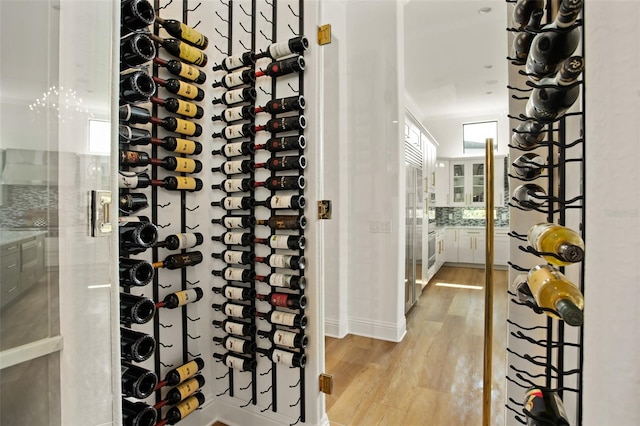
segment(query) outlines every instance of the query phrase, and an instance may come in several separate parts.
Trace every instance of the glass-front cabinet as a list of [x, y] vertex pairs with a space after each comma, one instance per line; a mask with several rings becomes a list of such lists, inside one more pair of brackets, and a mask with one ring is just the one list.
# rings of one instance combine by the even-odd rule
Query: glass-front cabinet
[[[473, 159], [471, 160], [451, 160], [450, 165], [450, 189], [451, 199], [450, 206], [457, 207], [484, 207], [486, 199], [486, 169], [484, 159]], [[504, 157], [496, 157], [494, 171], [494, 202], [497, 207], [504, 206]]]

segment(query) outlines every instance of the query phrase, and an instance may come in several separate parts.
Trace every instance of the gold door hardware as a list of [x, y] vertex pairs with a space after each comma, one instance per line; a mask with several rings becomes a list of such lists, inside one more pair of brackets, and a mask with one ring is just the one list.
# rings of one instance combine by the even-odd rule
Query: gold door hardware
[[333, 376], [325, 373], [321, 373], [319, 376], [319, 390], [324, 393], [328, 395], [332, 394], [333, 388]]

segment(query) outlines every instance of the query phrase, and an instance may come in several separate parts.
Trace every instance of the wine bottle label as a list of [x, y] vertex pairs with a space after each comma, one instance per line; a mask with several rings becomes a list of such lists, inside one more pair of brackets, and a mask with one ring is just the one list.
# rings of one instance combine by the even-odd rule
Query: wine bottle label
[[224, 200], [223, 205], [225, 209], [229, 210], [242, 209], [242, 205], [243, 197], [225, 197]]
[[242, 171], [242, 160], [237, 160], [239, 161], [228, 161], [224, 163], [224, 170], [225, 174], [234, 174], [241, 173]]
[[119, 175], [119, 188], [136, 188], [138, 185], [138, 177], [135, 173], [127, 174], [125, 176], [125, 172], [120, 172]]
[[[240, 287], [226, 286], [224, 289], [224, 296], [228, 299], [239, 300], [243, 300], [243, 294], [242, 294], [244, 289]], [[242, 334], [240, 333], [234, 333], [237, 334]]]
[[206, 62], [206, 58], [205, 54], [201, 51], [184, 43], [180, 43], [179, 52], [179, 57], [191, 63], [201, 66]]
[[[269, 277], [269, 284], [273, 286], [280, 287], [291, 288], [291, 282], [292, 276], [290, 275], [276, 273], [272, 273]], [[284, 305], [286, 307], [286, 301]]]
[[244, 142], [239, 142], [235, 143], [231, 143], [227, 144], [223, 147], [223, 151], [226, 156], [229, 157], [243, 155], [242, 149]]
[[289, 347], [294, 347], [294, 341], [297, 333], [294, 333], [282, 330], [275, 330], [273, 338], [273, 342], [276, 344]]
[[[237, 229], [244, 228], [241, 217], [225, 217], [223, 221], [224, 226], [230, 229]], [[240, 244], [240, 241], [235, 243], [228, 243], [226, 239], [225, 238], [225, 243], [230, 244]], [[240, 236], [243, 234], [239, 234]]]
[[197, 128], [195, 123], [180, 119], [176, 118], [176, 122], [177, 126], [176, 127], [175, 132], [178, 133], [189, 135], [194, 135], [196, 132], [196, 128]]
[[225, 127], [224, 130], [224, 134], [226, 139], [234, 139], [244, 137], [245, 135], [243, 131], [243, 124], [238, 124], [240, 125], [234, 125]]
[[141, 156], [141, 153], [136, 151], [121, 151], [121, 164], [124, 164], [132, 166], [141, 165], [145, 165], [140, 163], [145, 163]]
[[178, 240], [178, 247], [175, 249], [182, 249], [191, 248], [197, 245], [197, 238], [195, 234], [193, 233], [181, 233], [179, 234], [175, 234]]
[[287, 196], [275, 195], [277, 196], [272, 196], [270, 199], [270, 206], [272, 209], [285, 208], [291, 208], [292, 204], [293, 195], [285, 195]]
[[243, 113], [243, 107], [236, 107], [232, 108], [229, 108], [224, 111], [223, 114], [225, 121], [230, 122], [240, 120], [244, 118]]
[[191, 361], [179, 367], [175, 370], [179, 377], [179, 382], [182, 382], [188, 378], [189, 378], [196, 374], [198, 370], [198, 365], [196, 361]]
[[180, 38], [193, 44], [197, 46], [203, 46], [205, 43], [205, 38], [202, 34], [190, 27], [180, 22], [181, 33]]
[[243, 66], [244, 64], [243, 60], [243, 55], [238, 55], [234, 56], [228, 57], [224, 60], [225, 67], [229, 70], [235, 69]]
[[225, 360], [225, 365], [230, 368], [242, 370], [242, 368], [244, 364], [244, 360], [241, 358], [236, 357], [229, 355], [228, 355]]
[[181, 402], [175, 406], [179, 411], [182, 419], [184, 418], [193, 412], [198, 408], [200, 404], [198, 398], [192, 396]]
[[238, 103], [244, 101], [243, 89], [237, 89], [235, 90], [227, 91], [223, 96], [224, 101], [228, 104], [233, 104]]
[[194, 394], [199, 388], [199, 383], [197, 379], [193, 378], [178, 385], [175, 389], [179, 392], [180, 396], [180, 401]]
[[279, 311], [274, 311], [271, 316], [270, 321], [275, 324], [278, 324], [288, 326], [294, 326], [295, 322], [296, 314], [283, 312]]
[[184, 173], [191, 173], [195, 171], [196, 169], [196, 163], [193, 159], [178, 157], [176, 157], [176, 167], [174, 171]]
[[175, 176], [176, 182], [177, 180], [177, 184], [176, 188], [180, 190], [195, 190], [196, 188], [196, 181], [194, 178], [178, 176]]
[[243, 311], [244, 307], [243, 305], [239, 305], [228, 303], [226, 303], [224, 308], [224, 312], [227, 316], [238, 317], [242, 318], [243, 316]]
[[228, 337], [225, 342], [225, 348], [228, 350], [242, 353], [246, 351], [244, 349], [246, 341], [243, 340], [238, 338], [232, 337]]
[[173, 152], [187, 154], [192, 154], [195, 152], [196, 148], [196, 143], [193, 141], [185, 139], [180, 138], [176, 138], [176, 143], [177, 141], [176, 147]]
[[541, 235], [549, 229], [554, 224], [548, 223], [541, 223], [531, 228], [528, 235], [528, 241], [531, 246], [539, 250], [540, 245], [539, 242]]
[[272, 361], [288, 366], [293, 366], [293, 361], [294, 353], [277, 349], [274, 349], [271, 357]]
[[187, 83], [183, 82], [179, 82], [179, 88], [177, 92], [178, 95], [191, 99], [193, 99], [197, 97], [198, 91], [197, 87]]
[[233, 264], [241, 264], [242, 262], [242, 255], [245, 253], [242, 251], [234, 251], [228, 250], [224, 252], [224, 259], [223, 259], [226, 263]]
[[288, 255], [282, 255], [274, 254], [269, 257], [269, 264], [271, 267], [278, 268], [290, 268], [291, 266], [291, 261], [293, 257], [294, 256]]
[[242, 276], [245, 269], [239, 268], [226, 268], [224, 274], [224, 278], [229, 281], [242, 281]]
[[148, 222], [148, 218], [143, 216], [121, 216], [119, 217], [118, 218], [118, 222], [120, 223], [124, 223], [139, 222], [137, 223], [144, 222]]
[[285, 235], [272, 235], [269, 239], [269, 244], [271, 248], [280, 249], [285, 249], [289, 248], [288, 246], [288, 242], [290, 237]]
[[[228, 232], [224, 234], [224, 243], [227, 245], [241, 245], [242, 243], [242, 238], [244, 234], [243, 233], [235, 232]], [[226, 223], [226, 218], [225, 221]]]
[[277, 43], [271, 44], [269, 47], [269, 53], [272, 58], [276, 59], [293, 54], [294, 52], [290, 49], [288, 41], [285, 41]]
[[195, 117], [198, 111], [197, 110], [197, 106], [189, 102], [178, 100], [178, 108], [175, 113], [182, 115], [190, 117]]
[[242, 70], [227, 74], [224, 78], [224, 81], [226, 85], [226, 87], [235, 87], [240, 85], [245, 84], [244, 78], [243, 74], [246, 69], [242, 69]]
[[224, 188], [226, 192], [239, 192], [243, 191], [242, 185], [243, 181], [243, 179], [226, 179], [224, 183]]
[[193, 302], [197, 300], [197, 294], [195, 290], [191, 289], [189, 290], [180, 291], [173, 294], [177, 295], [176, 296], [178, 300], [178, 306], [182, 306], [191, 302]]
[[236, 323], [228, 321], [225, 324], [224, 329], [226, 333], [231, 334], [239, 335], [243, 335], [243, 327], [245, 327], [241, 324]]
[[289, 295], [284, 293], [276, 293], [271, 295], [270, 299], [270, 303], [275, 306], [284, 307], [288, 307], [287, 303], [289, 299]]
[[180, 77], [181, 77], [194, 81], [198, 78], [199, 74], [199, 71], [194, 67], [190, 65], [182, 63], [180, 72], [178, 73]]

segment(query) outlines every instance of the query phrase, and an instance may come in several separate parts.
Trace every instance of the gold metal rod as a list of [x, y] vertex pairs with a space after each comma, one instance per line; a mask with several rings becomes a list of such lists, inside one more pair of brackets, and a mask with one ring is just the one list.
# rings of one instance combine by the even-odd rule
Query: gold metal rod
[[494, 167], [493, 138], [486, 138], [486, 160], [485, 158], [486, 176], [485, 204], [486, 210], [486, 249], [485, 272], [485, 292], [484, 315], [484, 360], [483, 383], [483, 426], [491, 426], [492, 386], [492, 360], [493, 338], [493, 290], [494, 260]]

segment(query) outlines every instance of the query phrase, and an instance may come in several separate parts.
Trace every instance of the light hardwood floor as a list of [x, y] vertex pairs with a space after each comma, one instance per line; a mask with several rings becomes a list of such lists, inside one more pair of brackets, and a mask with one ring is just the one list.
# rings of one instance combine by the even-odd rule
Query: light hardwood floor
[[[451, 283], [484, 286], [484, 269], [443, 267], [424, 290], [418, 302], [410, 311], [407, 318], [407, 334], [401, 343], [394, 343], [350, 335], [342, 339], [326, 338], [326, 372], [334, 376], [334, 393], [327, 397], [327, 411], [332, 426], [370, 426], [374, 425], [403, 426], [478, 425], [482, 423], [483, 347], [484, 291], [478, 290], [441, 287], [435, 283]], [[504, 388], [506, 329], [507, 271], [494, 271], [494, 322], [492, 414], [492, 425], [500, 426], [504, 424]]]

